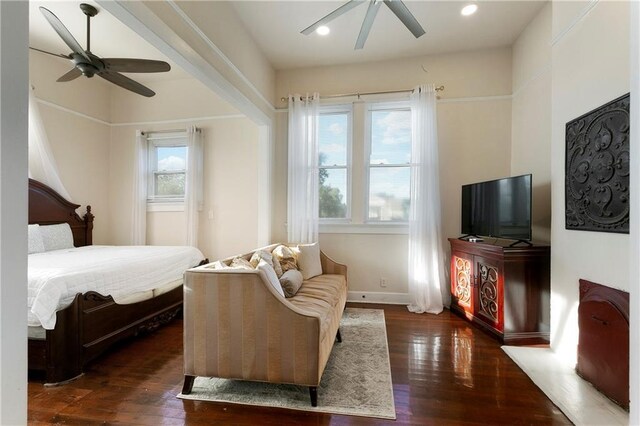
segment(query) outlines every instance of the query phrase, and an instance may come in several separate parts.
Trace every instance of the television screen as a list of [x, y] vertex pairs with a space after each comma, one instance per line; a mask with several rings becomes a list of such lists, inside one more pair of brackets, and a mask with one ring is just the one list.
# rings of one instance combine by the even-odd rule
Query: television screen
[[467, 235], [486, 236], [522, 240], [531, 240], [531, 186], [532, 174], [496, 180], [465, 185], [462, 188], [462, 233]]

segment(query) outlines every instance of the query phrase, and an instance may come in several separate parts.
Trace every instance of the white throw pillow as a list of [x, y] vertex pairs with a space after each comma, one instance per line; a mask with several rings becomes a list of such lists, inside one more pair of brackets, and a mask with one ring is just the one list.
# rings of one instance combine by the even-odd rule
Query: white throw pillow
[[297, 246], [297, 251], [299, 252], [297, 261], [299, 270], [302, 274], [304, 280], [307, 280], [323, 273], [320, 258], [320, 253], [319, 244], [316, 242], [312, 244], [301, 244]]
[[36, 253], [40, 253], [45, 251], [44, 244], [41, 231], [40, 230], [40, 226], [37, 224], [28, 225], [28, 254]]
[[282, 297], [285, 297], [284, 291], [272, 266], [267, 263], [264, 259], [261, 259], [257, 265], [256, 269], [262, 272], [269, 283]]
[[48, 251], [64, 249], [73, 248], [74, 244], [72, 232], [68, 223], [63, 223], [61, 224], [40, 226], [40, 233], [41, 231], [45, 251]]

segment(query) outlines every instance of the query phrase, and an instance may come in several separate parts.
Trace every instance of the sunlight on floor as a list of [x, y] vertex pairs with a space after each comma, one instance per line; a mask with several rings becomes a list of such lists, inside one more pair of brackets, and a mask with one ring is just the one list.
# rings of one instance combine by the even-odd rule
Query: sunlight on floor
[[627, 425], [629, 421], [629, 414], [600, 393], [590, 384], [578, 376], [572, 367], [559, 359], [551, 349], [543, 348], [504, 346], [502, 348], [512, 359], [571, 421], [575, 424], [584, 425]]

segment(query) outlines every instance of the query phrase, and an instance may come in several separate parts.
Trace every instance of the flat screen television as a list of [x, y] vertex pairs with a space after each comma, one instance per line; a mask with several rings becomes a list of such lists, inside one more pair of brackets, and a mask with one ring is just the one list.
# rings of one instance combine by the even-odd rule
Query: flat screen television
[[472, 236], [486, 236], [509, 239], [522, 240], [531, 240], [531, 191], [532, 175], [528, 174], [466, 185], [462, 186], [462, 233]]

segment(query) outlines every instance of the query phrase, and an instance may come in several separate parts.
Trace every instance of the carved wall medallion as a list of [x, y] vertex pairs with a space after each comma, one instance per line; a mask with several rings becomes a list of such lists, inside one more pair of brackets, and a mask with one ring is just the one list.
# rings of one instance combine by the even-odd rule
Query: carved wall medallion
[[629, 233], [629, 163], [630, 159], [629, 148], [629, 112], [630, 98], [628, 93], [566, 124], [565, 210], [566, 229], [621, 233]]

